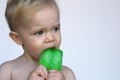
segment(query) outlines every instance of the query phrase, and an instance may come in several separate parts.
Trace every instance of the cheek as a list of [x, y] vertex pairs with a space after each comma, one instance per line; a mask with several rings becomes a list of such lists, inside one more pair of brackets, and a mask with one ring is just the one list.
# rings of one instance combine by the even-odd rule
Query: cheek
[[38, 47], [33, 47], [32, 45], [32, 47], [27, 49], [27, 53], [32, 57], [35, 59], [39, 60], [39, 59], [41, 52], [42, 49]]
[[57, 36], [57, 46], [60, 46], [61, 42], [61, 36]]
[[26, 53], [36, 58], [39, 58], [41, 52], [40, 51], [42, 50], [42, 46], [41, 45], [43, 44], [39, 44], [34, 42], [32, 43], [27, 43], [29, 44], [24, 46]]
[[39, 48], [33, 46], [29, 46], [28, 48], [27, 46], [27, 52], [30, 53], [34, 54], [38, 53], [39, 49]]

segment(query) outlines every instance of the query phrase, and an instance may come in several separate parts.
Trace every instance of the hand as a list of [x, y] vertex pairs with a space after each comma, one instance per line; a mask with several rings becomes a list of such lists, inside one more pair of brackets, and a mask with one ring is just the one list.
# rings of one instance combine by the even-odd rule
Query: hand
[[45, 69], [46, 68], [41, 65], [40, 65], [33, 71], [32, 71], [28, 78], [28, 80], [46, 80], [47, 78], [47, 74], [48, 76], [47, 70]]
[[60, 71], [54, 70], [50, 70], [48, 73], [48, 75], [47, 80], [65, 80], [65, 78], [62, 72]]

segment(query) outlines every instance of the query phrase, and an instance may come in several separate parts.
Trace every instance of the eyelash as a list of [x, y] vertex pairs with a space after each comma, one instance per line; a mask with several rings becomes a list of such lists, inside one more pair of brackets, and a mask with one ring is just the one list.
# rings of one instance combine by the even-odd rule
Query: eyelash
[[61, 29], [59, 27], [55, 27], [54, 30], [56, 32]]
[[[41, 35], [45, 32], [41, 31], [39, 31], [34, 34], [36, 35]], [[53, 29], [55, 33], [56, 32], [61, 29], [59, 27], [55, 27], [55, 28]]]
[[42, 35], [43, 33], [43, 31], [39, 31], [34, 34], [36, 35]]

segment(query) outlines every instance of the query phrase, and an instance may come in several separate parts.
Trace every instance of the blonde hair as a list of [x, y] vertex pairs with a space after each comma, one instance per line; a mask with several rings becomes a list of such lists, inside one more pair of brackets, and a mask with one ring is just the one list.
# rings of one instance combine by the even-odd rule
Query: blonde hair
[[8, 0], [5, 14], [9, 27], [11, 31], [15, 31], [15, 30], [17, 27], [22, 25], [26, 23], [31, 20], [32, 16], [35, 12], [40, 10], [42, 8], [47, 5], [55, 5], [57, 8], [58, 10], [58, 7], [55, 1], [56, 0]]

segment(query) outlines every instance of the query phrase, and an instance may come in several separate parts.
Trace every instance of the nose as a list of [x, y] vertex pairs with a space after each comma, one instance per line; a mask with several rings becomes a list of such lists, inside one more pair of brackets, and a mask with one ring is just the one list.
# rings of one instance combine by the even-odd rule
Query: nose
[[54, 35], [51, 33], [47, 33], [45, 36], [45, 42], [47, 43], [55, 41], [54, 40]]

